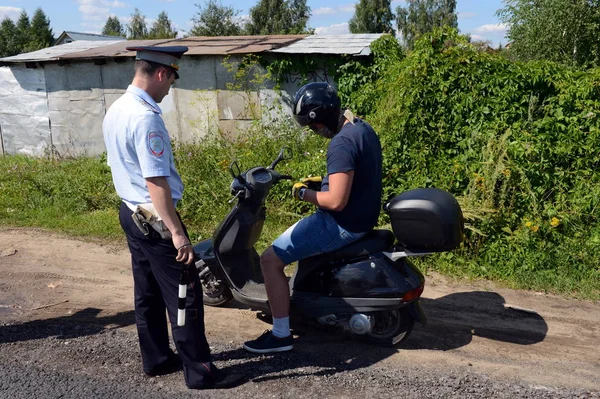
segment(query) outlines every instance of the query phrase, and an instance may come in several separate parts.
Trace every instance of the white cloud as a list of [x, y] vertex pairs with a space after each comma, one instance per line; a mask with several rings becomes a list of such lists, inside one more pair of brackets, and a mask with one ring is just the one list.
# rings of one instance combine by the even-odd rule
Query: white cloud
[[3, 20], [8, 17], [9, 18], [13, 20], [13, 21], [17, 19], [22, 10], [21, 8], [6, 6], [0, 6], [0, 20]]
[[482, 34], [505, 34], [508, 29], [508, 25], [506, 24], [487, 24], [476, 28], [471, 31], [477, 33]]
[[355, 4], [348, 4], [350, 5], [345, 5], [340, 7], [339, 10], [344, 13], [354, 13], [355, 11]]
[[320, 7], [313, 11], [312, 15], [331, 15], [336, 13], [336, 10], [330, 7]]
[[315, 34], [319, 35], [334, 34], [345, 34], [350, 33], [349, 28], [349, 24], [347, 23], [342, 23], [338, 24], [334, 24], [329, 26], [315, 28]]
[[111, 8], [124, 8], [128, 6], [128, 5], [122, 2], [120, 2], [116, 0], [115, 0], [111, 2], [109, 1], [103, 1], [102, 3], [105, 5], [110, 7]]
[[470, 36], [472, 41], [487, 41], [488, 39], [486, 37], [475, 34], [471, 34]]
[[348, 4], [333, 8], [331, 7], [320, 7], [312, 11], [312, 16], [329, 15], [333, 15], [343, 13], [354, 13], [355, 9], [355, 4]]
[[473, 12], [459, 12], [458, 11], [457, 16], [459, 20], [466, 19], [468, 19], [473, 18], [477, 16], [477, 14]]
[[[75, 3], [78, 4], [78, 9], [81, 14], [81, 26], [89, 30], [93, 30], [96, 32], [101, 31], [105, 23], [109, 16], [114, 16], [115, 14], [111, 13], [111, 9], [118, 9], [128, 7], [130, 5], [118, 0], [75, 0]], [[123, 18], [119, 18], [123, 23]]]
[[496, 45], [504, 40], [509, 26], [506, 24], [485, 24], [473, 29], [469, 33], [473, 41], [489, 41], [492, 46], [497, 46]]
[[104, 20], [108, 19], [110, 8], [106, 7], [103, 0], [76, 0], [76, 3], [79, 4], [78, 10], [82, 15], [82, 21], [97, 21]]

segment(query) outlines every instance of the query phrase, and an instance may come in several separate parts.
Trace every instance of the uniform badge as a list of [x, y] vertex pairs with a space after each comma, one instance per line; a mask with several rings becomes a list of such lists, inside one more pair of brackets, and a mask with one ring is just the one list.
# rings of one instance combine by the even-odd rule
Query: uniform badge
[[159, 157], [163, 155], [165, 149], [165, 145], [164, 141], [163, 134], [159, 132], [153, 132], [148, 135], [149, 145], [150, 150], [153, 155]]

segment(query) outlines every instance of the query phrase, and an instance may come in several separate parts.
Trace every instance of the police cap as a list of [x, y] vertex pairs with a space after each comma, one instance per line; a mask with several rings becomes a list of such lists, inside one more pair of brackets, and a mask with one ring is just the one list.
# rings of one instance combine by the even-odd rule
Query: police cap
[[142, 60], [149, 61], [168, 66], [175, 70], [176, 79], [180, 78], [178, 72], [179, 68], [179, 61], [184, 53], [188, 51], [188, 47], [184, 46], [167, 46], [163, 47], [149, 46], [139, 46], [135, 47], [126, 47], [126, 50], [131, 51], [136, 51], [136, 60]]

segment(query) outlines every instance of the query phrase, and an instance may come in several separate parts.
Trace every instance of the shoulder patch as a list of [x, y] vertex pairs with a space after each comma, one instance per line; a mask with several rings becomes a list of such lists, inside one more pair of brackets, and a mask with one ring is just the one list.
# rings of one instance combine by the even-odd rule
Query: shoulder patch
[[165, 147], [165, 138], [163, 132], [150, 132], [148, 135], [148, 143], [149, 149], [152, 154], [157, 157], [161, 157], [164, 153]]

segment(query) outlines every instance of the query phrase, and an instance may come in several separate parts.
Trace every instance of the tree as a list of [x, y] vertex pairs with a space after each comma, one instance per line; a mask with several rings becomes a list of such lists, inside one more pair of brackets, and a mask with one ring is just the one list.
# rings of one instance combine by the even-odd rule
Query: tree
[[425, 33], [431, 32], [436, 27], [448, 26], [454, 28], [458, 28], [456, 9], [456, 0], [407, 0], [408, 7], [406, 8], [399, 6], [396, 11], [398, 31], [402, 33], [405, 45], [409, 48], [412, 48], [417, 38]]
[[241, 12], [230, 6], [223, 6], [221, 2], [216, 0], [207, 0], [204, 7], [198, 4], [194, 5], [199, 8], [197, 13], [192, 19], [194, 25], [190, 32], [191, 36], [234, 36], [239, 35], [243, 32], [240, 26], [236, 21], [236, 17]]
[[131, 20], [127, 27], [128, 35], [127, 39], [134, 40], [146, 39], [148, 36], [148, 32], [145, 17], [136, 7], [131, 17]]
[[172, 28], [172, 23], [169, 18], [166, 12], [162, 11], [159, 15], [157, 20], [153, 24], [150, 30], [147, 39], [164, 39], [175, 38], [177, 35], [177, 31]]
[[311, 33], [306, 24], [311, 14], [310, 7], [308, 7], [305, 0], [274, 0], [259, 0], [256, 6], [250, 8], [250, 20], [245, 27], [248, 34], [253, 35], [286, 34], [294, 34]]
[[119, 20], [116, 16], [109, 16], [105, 25], [102, 31], [102, 35], [112, 36], [116, 36], [125, 37], [126, 35], [125, 31], [122, 25]]
[[34, 13], [31, 23], [30, 30], [31, 40], [27, 49], [29, 51], [34, 51], [51, 46], [54, 41], [53, 33], [50, 27], [50, 22], [46, 15], [41, 8], [37, 8]]
[[535, 2], [523, 0], [505, 0], [505, 7], [497, 12], [501, 21], [509, 26], [507, 34], [510, 44], [508, 54], [519, 60], [535, 60], [542, 59], [554, 61], [572, 66], [585, 67], [598, 66], [600, 61], [599, 57], [600, 45], [600, 0], [536, 0]]
[[23, 10], [20, 14], [16, 26], [16, 35], [15, 42], [18, 53], [16, 54], [23, 52], [27, 47], [31, 40], [31, 34], [30, 30], [31, 27], [29, 18], [27, 12]]
[[291, 23], [291, 27], [290, 34], [295, 34], [314, 33], [314, 29], [307, 29], [308, 20], [310, 19], [311, 15], [311, 11], [310, 7], [306, 4], [306, 0], [292, 0], [290, 4]]
[[17, 38], [17, 28], [13, 21], [7, 17], [0, 23], [0, 57], [6, 57], [16, 55], [21, 51], [18, 49]]
[[360, 0], [356, 6], [354, 15], [349, 22], [349, 29], [351, 33], [394, 33], [392, 22], [394, 20], [394, 16], [391, 10], [391, 0]]

